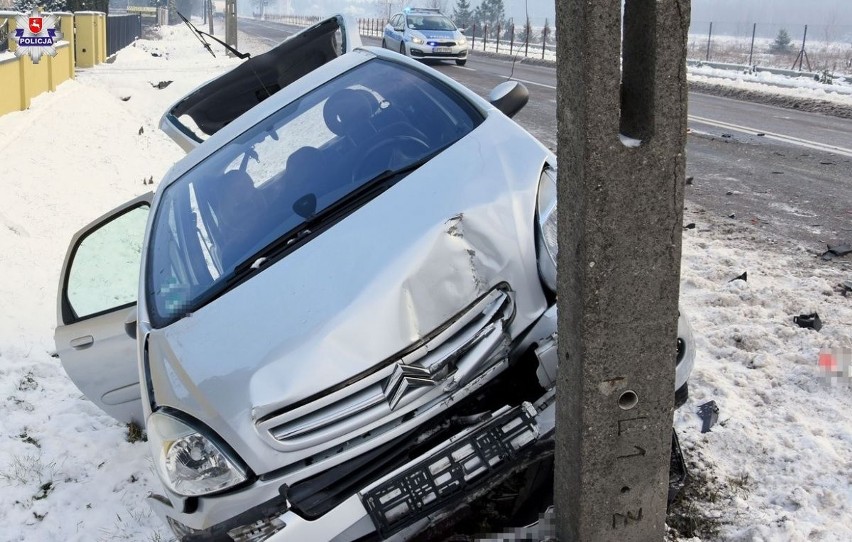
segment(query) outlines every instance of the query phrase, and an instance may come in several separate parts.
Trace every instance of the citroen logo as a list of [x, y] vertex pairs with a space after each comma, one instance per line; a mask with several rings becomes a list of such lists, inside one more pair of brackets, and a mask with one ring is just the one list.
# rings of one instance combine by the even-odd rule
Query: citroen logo
[[408, 391], [418, 388], [437, 385], [437, 381], [433, 379], [429, 370], [418, 366], [405, 364], [399, 360], [393, 372], [386, 382], [383, 392], [391, 409], [395, 409], [401, 400]]

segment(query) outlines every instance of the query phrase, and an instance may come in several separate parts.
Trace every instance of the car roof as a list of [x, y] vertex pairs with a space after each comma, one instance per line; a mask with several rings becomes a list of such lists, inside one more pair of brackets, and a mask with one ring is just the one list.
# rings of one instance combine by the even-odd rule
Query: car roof
[[423, 8], [419, 8], [417, 9], [411, 9], [407, 11], [401, 12], [405, 15], [437, 15], [447, 17], [437, 9]]

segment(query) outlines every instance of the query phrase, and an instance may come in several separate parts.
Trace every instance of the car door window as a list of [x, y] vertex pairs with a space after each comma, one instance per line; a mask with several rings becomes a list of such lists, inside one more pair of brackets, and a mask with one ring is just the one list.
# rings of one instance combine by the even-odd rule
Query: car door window
[[79, 241], [69, 268], [65, 296], [77, 320], [92, 316], [136, 302], [137, 297], [139, 272], [144, 230], [148, 215], [149, 206], [145, 204], [130, 209], [94, 230]]

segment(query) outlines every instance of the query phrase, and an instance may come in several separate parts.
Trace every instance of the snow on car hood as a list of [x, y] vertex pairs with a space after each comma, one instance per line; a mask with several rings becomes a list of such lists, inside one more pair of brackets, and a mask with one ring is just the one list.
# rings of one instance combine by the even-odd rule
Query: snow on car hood
[[492, 114], [476, 130], [381, 195], [305, 245], [190, 316], [151, 333], [149, 343], [150, 370], [157, 404], [171, 406], [198, 418], [225, 439], [258, 473], [274, 465], [273, 449], [257, 444], [253, 419], [318, 394], [375, 367], [447, 322], [488, 290], [505, 281], [518, 294], [511, 333], [517, 334], [547, 308], [537, 269], [534, 222], [538, 179], [548, 151], [502, 114]]

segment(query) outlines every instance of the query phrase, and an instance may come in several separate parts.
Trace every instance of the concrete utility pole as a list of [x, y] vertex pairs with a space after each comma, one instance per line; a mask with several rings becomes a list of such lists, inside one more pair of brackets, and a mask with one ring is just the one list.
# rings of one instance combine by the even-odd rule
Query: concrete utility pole
[[[225, 0], [225, 42], [237, 50], [237, 25], [236, 4], [236, 0]], [[235, 56], [229, 50], [228, 56]]]
[[561, 0], [556, 2], [558, 46], [557, 65], [559, 261], [558, 293], [560, 370], [557, 387], [556, 508], [560, 541], [660, 541], [664, 534], [672, 424], [678, 307], [687, 109], [686, 50], [690, 0], [626, 0], [622, 24], [622, 0]]

